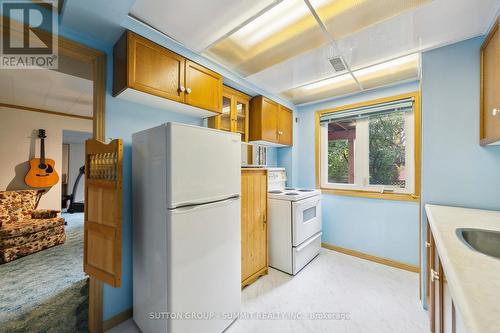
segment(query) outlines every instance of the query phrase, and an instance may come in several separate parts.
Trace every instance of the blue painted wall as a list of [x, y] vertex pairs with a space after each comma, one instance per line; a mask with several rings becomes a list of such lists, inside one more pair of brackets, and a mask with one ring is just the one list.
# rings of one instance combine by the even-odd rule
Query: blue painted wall
[[[419, 258], [418, 238], [419, 234], [419, 204], [414, 202], [406, 202], [374, 199], [358, 198], [323, 194], [323, 242], [418, 266]], [[323, 109], [419, 90], [417, 81], [387, 88], [369, 91], [351, 96], [325, 102], [299, 107], [296, 113], [298, 120], [295, 133], [295, 143], [294, 148], [278, 152], [278, 164], [292, 170], [296, 170], [292, 185], [302, 187], [315, 187], [315, 112]]]
[[106, 138], [122, 138], [124, 142], [123, 165], [123, 213], [122, 240], [123, 244], [122, 255], [122, 287], [117, 289], [106, 285], [104, 287], [104, 321], [132, 307], [132, 291], [133, 287], [132, 274], [132, 210], [131, 171], [132, 156], [131, 155], [131, 146], [132, 134], [138, 131], [156, 126], [166, 122], [171, 121], [186, 123], [197, 125], [202, 125], [202, 120], [195, 118], [187, 117], [180, 114], [163, 110], [150, 108], [139, 104], [133, 103], [117, 98], [111, 97], [111, 85], [108, 84], [108, 91], [106, 111]]
[[[423, 141], [422, 170], [422, 221], [426, 221], [424, 207], [427, 203], [500, 210], [500, 146], [492, 147], [480, 147], [479, 142], [480, 63], [480, 48], [483, 38], [475, 38], [466, 41], [423, 53], [422, 110]], [[426, 236], [426, 223], [423, 223], [422, 235]], [[421, 269], [425, 271], [425, 261]], [[422, 258], [426, 258], [424, 252]]]

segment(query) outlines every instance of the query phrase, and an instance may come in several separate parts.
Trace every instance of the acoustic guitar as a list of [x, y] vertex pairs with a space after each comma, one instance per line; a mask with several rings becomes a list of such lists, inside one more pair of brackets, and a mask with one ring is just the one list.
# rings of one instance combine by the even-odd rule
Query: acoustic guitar
[[56, 162], [54, 160], [45, 158], [45, 150], [44, 141], [46, 137], [45, 130], [39, 128], [39, 132], [38, 136], [41, 140], [40, 147], [40, 158], [35, 158], [30, 161], [30, 168], [25, 178], [25, 183], [31, 187], [38, 188], [43, 188], [50, 187], [58, 183], [59, 177], [54, 167]]

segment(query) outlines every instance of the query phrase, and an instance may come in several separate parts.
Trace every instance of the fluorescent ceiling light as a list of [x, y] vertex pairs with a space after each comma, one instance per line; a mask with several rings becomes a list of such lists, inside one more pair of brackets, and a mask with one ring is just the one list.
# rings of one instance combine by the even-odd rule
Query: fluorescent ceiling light
[[334, 39], [339, 39], [400, 14], [408, 10], [412, 10], [432, 1], [433, 0], [338, 0], [334, 1], [314, 0], [309, 0], [325, 26]]
[[360, 76], [365, 76], [376, 73], [380, 74], [384, 74], [384, 72], [389, 71], [395, 71], [403, 67], [410, 66], [417, 67], [419, 60], [419, 54], [415, 53], [408, 56], [403, 57], [368, 67], [355, 71], [354, 74], [356, 77]]
[[244, 26], [231, 37], [231, 38], [239, 40], [239, 42], [249, 48], [254, 46], [261, 41], [269, 37], [273, 34], [284, 29], [288, 26], [309, 14], [308, 8], [301, 2], [284, 0], [274, 7]]
[[319, 89], [328, 86], [332, 86], [347, 82], [347, 81], [351, 81], [352, 79], [351, 75], [347, 73], [348, 74], [345, 74], [333, 77], [319, 81], [297, 88], [299, 89], [309, 91]]

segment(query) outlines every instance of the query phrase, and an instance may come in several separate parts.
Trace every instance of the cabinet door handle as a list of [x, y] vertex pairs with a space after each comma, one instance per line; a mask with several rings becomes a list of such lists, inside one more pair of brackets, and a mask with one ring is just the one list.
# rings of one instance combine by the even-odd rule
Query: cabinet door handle
[[186, 91], [187, 94], [190, 94], [192, 90], [190, 89], [192, 88], [187, 88]]
[[494, 108], [492, 110], [492, 116], [495, 116], [500, 115], [500, 109]]
[[180, 86], [179, 89], [180, 92], [184, 92], [186, 90], [184, 86]]
[[431, 275], [430, 273], [431, 282], [438, 281], [439, 281], [439, 273], [432, 269], [430, 271]]
[[425, 242], [425, 246], [428, 248], [432, 247], [431, 246], [431, 243], [429, 242]]

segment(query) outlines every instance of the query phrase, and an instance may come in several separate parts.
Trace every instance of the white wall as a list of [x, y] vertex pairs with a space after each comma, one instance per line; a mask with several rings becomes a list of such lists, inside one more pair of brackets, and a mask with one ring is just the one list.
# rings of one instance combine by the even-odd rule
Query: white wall
[[[46, 157], [54, 159], [56, 170], [61, 178], [62, 154], [62, 138], [63, 130], [70, 130], [88, 132], [92, 132], [92, 121], [90, 120], [15, 109], [0, 107], [0, 155], [2, 159], [0, 166], [0, 190], [8, 190], [27, 189], [24, 178], [29, 168], [29, 160], [40, 155], [40, 142], [37, 138], [39, 128], [45, 129], [47, 137], [45, 144]], [[39, 204], [39, 208], [61, 209], [61, 183], [59, 182], [48, 191], [42, 198]]]

